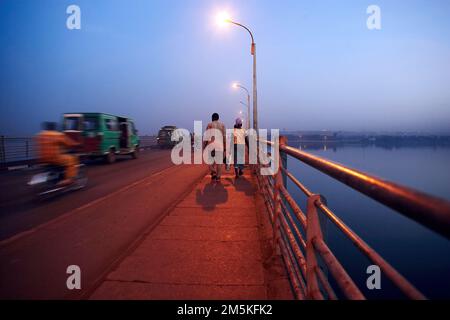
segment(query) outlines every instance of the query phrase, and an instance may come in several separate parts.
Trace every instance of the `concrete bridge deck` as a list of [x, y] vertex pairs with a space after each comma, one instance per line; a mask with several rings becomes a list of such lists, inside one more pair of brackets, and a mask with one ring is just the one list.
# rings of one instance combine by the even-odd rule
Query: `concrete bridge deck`
[[245, 175], [236, 181], [232, 175], [223, 175], [221, 182], [212, 182], [209, 175], [205, 176], [185, 198], [181, 200], [159, 224], [156, 228], [149, 232], [131, 254], [122, 260], [93, 293], [90, 299], [285, 299], [293, 299], [289, 284], [280, 258], [273, 258], [271, 247], [271, 227], [263, 208], [262, 200], [257, 195], [255, 182], [247, 170]]

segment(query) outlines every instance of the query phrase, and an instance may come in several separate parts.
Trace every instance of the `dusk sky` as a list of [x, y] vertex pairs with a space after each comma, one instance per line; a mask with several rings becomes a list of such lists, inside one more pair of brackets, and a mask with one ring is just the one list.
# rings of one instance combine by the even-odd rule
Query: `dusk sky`
[[[289, 0], [275, 1], [151, 0], [0, 0], [0, 135], [29, 135], [38, 131], [42, 121], [58, 121], [64, 112], [103, 112], [129, 116], [135, 119], [141, 134], [154, 134], [163, 125], [172, 124], [192, 130], [194, 120], [208, 121], [212, 112], [218, 112], [227, 126], [231, 127], [241, 107], [239, 101], [245, 99], [244, 93], [231, 89], [231, 83], [236, 80], [251, 89], [252, 61], [249, 36], [243, 29], [230, 25], [221, 28], [214, 22], [218, 11], [228, 11], [233, 19], [249, 26], [254, 31], [257, 48], [260, 127], [294, 130], [368, 130], [450, 132], [450, 0], [371, 0], [313, 1]], [[366, 8], [373, 3], [381, 8], [382, 30], [368, 30]], [[76, 3], [81, 9], [81, 30], [68, 30], [66, 7]]]

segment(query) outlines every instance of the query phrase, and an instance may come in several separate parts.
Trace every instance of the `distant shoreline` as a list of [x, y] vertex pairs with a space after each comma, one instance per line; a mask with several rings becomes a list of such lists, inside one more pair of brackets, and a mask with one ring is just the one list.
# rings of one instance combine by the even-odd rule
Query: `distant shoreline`
[[283, 132], [279, 134], [287, 137], [288, 144], [293, 146], [297, 144], [304, 148], [319, 148], [324, 146], [328, 147], [359, 146], [368, 147], [372, 146], [390, 149], [394, 148], [409, 147], [450, 147], [450, 135], [437, 135], [427, 134], [423, 135], [415, 134], [374, 134], [354, 133], [332, 132]]

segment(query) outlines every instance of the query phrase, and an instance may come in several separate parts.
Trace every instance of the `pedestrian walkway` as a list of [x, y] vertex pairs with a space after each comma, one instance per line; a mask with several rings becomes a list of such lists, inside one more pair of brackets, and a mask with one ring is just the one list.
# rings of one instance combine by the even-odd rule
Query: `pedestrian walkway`
[[280, 260], [268, 257], [267, 250], [267, 227], [258, 204], [255, 185], [252, 177], [247, 171], [237, 182], [232, 175], [222, 176], [221, 182], [212, 182], [209, 175], [205, 176], [189, 195], [180, 201], [176, 206], [142, 241], [133, 252], [120, 263], [116, 269], [111, 272], [93, 294], [90, 299], [260, 299], [293, 298]]

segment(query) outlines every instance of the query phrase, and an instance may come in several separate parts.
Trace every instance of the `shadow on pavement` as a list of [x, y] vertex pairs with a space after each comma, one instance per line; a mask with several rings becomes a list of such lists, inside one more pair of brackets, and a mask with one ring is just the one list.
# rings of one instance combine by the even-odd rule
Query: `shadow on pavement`
[[196, 202], [202, 206], [206, 211], [213, 211], [217, 205], [225, 203], [228, 201], [228, 192], [225, 188], [222, 182], [215, 182], [211, 181], [210, 183], [206, 184], [203, 190], [197, 190], [196, 197]]

